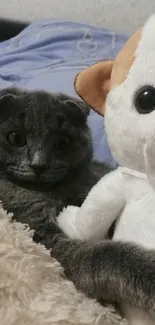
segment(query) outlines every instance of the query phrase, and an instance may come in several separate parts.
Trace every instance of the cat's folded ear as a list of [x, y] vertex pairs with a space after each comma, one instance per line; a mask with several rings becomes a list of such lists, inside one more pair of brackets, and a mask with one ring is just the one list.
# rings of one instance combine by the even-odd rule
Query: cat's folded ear
[[0, 90], [0, 99], [1, 99], [5, 96], [16, 97], [20, 95], [21, 95], [21, 90], [19, 88], [11, 87], [9, 88], [5, 88]]
[[74, 107], [79, 110], [79, 112], [87, 117], [89, 115], [90, 111], [90, 106], [83, 101], [76, 98], [70, 98], [65, 101], [65, 102], [69, 108], [70, 105], [71, 109], [74, 109]]
[[20, 93], [18, 89], [14, 88], [8, 88], [6, 89], [2, 89], [0, 92], [0, 117], [3, 117], [9, 115], [9, 113], [13, 110], [15, 101], [19, 96]]
[[[0, 90], [0, 105], [4, 103], [5, 101], [5, 103], [13, 101], [15, 99], [21, 95], [21, 93], [19, 89], [17, 88], [8, 88]], [[0, 107], [1, 109], [1, 105]]]

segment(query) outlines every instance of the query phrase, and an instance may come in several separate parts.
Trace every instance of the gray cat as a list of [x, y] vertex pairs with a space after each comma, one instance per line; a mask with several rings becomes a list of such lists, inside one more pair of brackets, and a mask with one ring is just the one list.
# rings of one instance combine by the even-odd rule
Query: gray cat
[[89, 191], [96, 182], [111, 169], [103, 165], [93, 161], [93, 155], [91, 135], [87, 123], [87, 117], [90, 111], [89, 106], [78, 100], [61, 94], [52, 94], [41, 91], [36, 91], [30, 92], [12, 88], [0, 91], [0, 200], [2, 200], [4, 208], [9, 212], [13, 212], [15, 219], [21, 222], [29, 224], [30, 227], [36, 230], [35, 240], [40, 241], [46, 239], [46, 232], [50, 224], [51, 220], [57, 216], [64, 207], [71, 204], [80, 206], [86, 197]]

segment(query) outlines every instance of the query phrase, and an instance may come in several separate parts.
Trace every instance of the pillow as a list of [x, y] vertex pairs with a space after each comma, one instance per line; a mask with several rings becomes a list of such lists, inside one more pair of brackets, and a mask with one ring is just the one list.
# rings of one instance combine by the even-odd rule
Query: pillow
[[[77, 96], [74, 90], [74, 79], [77, 73], [86, 67], [104, 59], [109, 59], [113, 58], [126, 41], [127, 36], [109, 31], [105, 29], [85, 24], [62, 21], [56, 21], [47, 20], [36, 22], [30, 25], [17, 36], [7, 41], [0, 43], [0, 88], [15, 86], [30, 89], [42, 89], [53, 92], [62, 92], [72, 96]], [[116, 166], [116, 163], [112, 157], [108, 146], [104, 129], [104, 119], [91, 110], [88, 122], [92, 132], [94, 152], [94, 157], [100, 161]]]

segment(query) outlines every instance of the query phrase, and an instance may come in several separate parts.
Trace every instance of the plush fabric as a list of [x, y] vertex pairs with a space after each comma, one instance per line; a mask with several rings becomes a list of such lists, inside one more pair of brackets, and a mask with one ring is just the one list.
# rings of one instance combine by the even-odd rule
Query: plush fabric
[[49, 252], [43, 246], [35, 244], [32, 240], [32, 231], [27, 230], [19, 223], [10, 223], [9, 218], [1, 208], [0, 211], [0, 324], [3, 325], [89, 325], [125, 325], [126, 323], [116, 313], [112, 307], [102, 307], [97, 302], [90, 300], [76, 290], [73, 284], [66, 279], [60, 266], [55, 260], [50, 258]]

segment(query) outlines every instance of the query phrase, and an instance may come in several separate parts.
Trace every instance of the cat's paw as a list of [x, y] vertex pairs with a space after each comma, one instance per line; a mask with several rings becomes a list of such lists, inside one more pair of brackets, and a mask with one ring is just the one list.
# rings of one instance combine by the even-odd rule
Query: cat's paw
[[38, 226], [35, 230], [34, 234], [33, 239], [36, 243], [39, 243], [43, 245], [48, 249], [51, 249], [55, 244], [58, 238], [63, 238], [64, 236], [63, 232], [62, 231], [59, 227], [55, 221], [52, 222], [48, 223], [46, 223], [46, 222], [39, 225]]
[[76, 227], [76, 218], [78, 213], [80, 209], [79, 207], [73, 206], [69, 206], [63, 210], [58, 217], [57, 220], [59, 226], [68, 237], [72, 239], [80, 239]]

